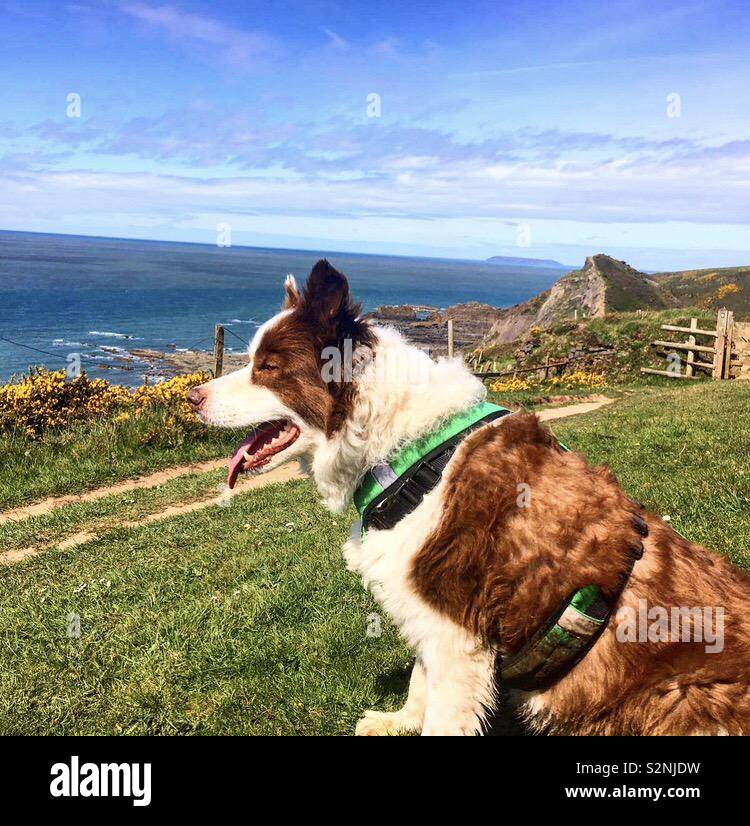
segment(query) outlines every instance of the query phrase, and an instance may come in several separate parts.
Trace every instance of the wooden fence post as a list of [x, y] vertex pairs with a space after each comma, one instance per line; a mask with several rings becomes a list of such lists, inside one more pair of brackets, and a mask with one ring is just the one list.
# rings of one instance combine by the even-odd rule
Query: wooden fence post
[[734, 325], [734, 315], [733, 311], [727, 311], [727, 324], [725, 350], [725, 357], [722, 377], [726, 380], [731, 379], [731, 359], [733, 347]]
[[223, 369], [224, 345], [224, 327], [220, 324], [215, 324], [215, 331], [214, 358], [214, 378], [222, 377]]
[[448, 358], [453, 358], [454, 354], [454, 320], [449, 318], [447, 323], [448, 333]]
[[[695, 354], [692, 350], [688, 350], [687, 357], [686, 368], [685, 373], [686, 377], [692, 377], [694, 374], [693, 362], [695, 359]], [[691, 318], [690, 330], [698, 330], [698, 322], [697, 318]], [[688, 343], [694, 345], [696, 344], [696, 339], [695, 335], [691, 334], [688, 339]]]
[[712, 377], [715, 380], [721, 380], [724, 375], [724, 364], [727, 347], [727, 334], [728, 312], [725, 308], [719, 311], [717, 318], [717, 323], [714, 362]]

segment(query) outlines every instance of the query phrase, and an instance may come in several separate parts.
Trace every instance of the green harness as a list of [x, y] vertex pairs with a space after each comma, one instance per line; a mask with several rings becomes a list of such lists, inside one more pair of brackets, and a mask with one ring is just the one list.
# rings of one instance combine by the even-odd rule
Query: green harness
[[487, 402], [483, 402], [446, 420], [440, 427], [417, 440], [403, 446], [385, 462], [380, 463], [368, 471], [353, 496], [354, 503], [363, 521], [363, 535], [365, 524], [365, 513], [376, 500], [384, 501], [383, 494], [393, 486], [399, 484], [399, 479], [440, 448], [448, 445], [459, 436], [463, 438], [478, 426], [509, 414], [509, 410]]
[[[377, 465], [368, 472], [354, 494], [354, 502], [362, 520], [362, 540], [370, 529], [387, 530], [392, 528], [405, 516], [417, 508], [424, 496], [436, 487], [448, 462], [463, 439], [476, 429], [512, 413], [505, 408], [484, 401], [466, 411], [454, 415], [429, 434], [400, 448], [388, 460]], [[643, 549], [633, 549], [631, 562], [622, 576], [622, 585], [610, 598], [605, 597], [596, 585], [589, 584], [574, 592], [517, 653], [505, 659], [498, 655], [498, 672], [501, 682], [510, 687], [529, 691], [547, 688], [566, 675], [594, 644], [604, 629], [627, 582], [636, 560], [642, 556]], [[643, 520], [637, 520], [635, 524], [643, 537], [649, 532]]]

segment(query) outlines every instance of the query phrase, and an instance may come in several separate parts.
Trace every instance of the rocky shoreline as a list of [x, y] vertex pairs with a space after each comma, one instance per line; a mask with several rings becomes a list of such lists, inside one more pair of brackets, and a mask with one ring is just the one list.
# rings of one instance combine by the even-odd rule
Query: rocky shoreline
[[[469, 302], [441, 310], [435, 307], [420, 305], [382, 306], [364, 316], [380, 325], [396, 328], [411, 342], [435, 356], [445, 355], [447, 351], [447, 319], [454, 319], [454, 343], [456, 351], [474, 349], [489, 331], [501, 312], [496, 308], [476, 302]], [[182, 351], [174, 350], [165, 352], [152, 349], [129, 349], [128, 353], [131, 358], [149, 366], [146, 376], [165, 377], [199, 371], [212, 372], [214, 365], [213, 351], [204, 350]], [[224, 352], [224, 371], [229, 372], [247, 365], [246, 354]]]
[[454, 320], [454, 344], [456, 351], [473, 349], [482, 341], [502, 312], [498, 308], [472, 301], [452, 306], [444, 310], [429, 306], [413, 305], [382, 306], [364, 316], [380, 325], [393, 327], [399, 330], [409, 341], [434, 355], [443, 355], [447, 354], [448, 320]]
[[[150, 349], [133, 349], [128, 352], [141, 362], [149, 365], [155, 375], [164, 376], [171, 376], [199, 371], [212, 372], [214, 367], [214, 355], [212, 351], [201, 350], [187, 351], [170, 351], [166, 352]], [[246, 354], [224, 353], [224, 371], [229, 372], [240, 368], [246, 365], [248, 360]]]

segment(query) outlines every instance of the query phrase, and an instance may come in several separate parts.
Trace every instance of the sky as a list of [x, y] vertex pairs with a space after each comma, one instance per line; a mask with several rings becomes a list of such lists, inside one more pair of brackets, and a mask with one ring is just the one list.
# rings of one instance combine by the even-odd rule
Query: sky
[[750, 264], [750, 5], [744, 0], [680, 0], [475, 2], [346, 0], [202, 2], [0, 0], [0, 229], [245, 245], [479, 259], [495, 255], [549, 258], [579, 266], [586, 255], [603, 251], [647, 270]]

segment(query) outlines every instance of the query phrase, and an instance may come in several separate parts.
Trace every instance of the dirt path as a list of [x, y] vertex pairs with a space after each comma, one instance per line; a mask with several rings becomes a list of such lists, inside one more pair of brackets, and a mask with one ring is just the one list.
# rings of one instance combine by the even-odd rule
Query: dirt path
[[[303, 478], [295, 465], [286, 465], [262, 475], [240, 477], [234, 492], [229, 496], [211, 497], [181, 504], [172, 505], [161, 511], [146, 515], [137, 521], [125, 521], [109, 523], [98, 533], [86, 530], [78, 532], [50, 545], [8, 550], [0, 553], [0, 565], [13, 563], [38, 554], [51, 548], [62, 550], [88, 543], [116, 528], [133, 528], [204, 509], [216, 505], [227, 505], [233, 494], [269, 484]], [[48, 498], [39, 503], [14, 509], [0, 513], [0, 524], [45, 514], [66, 505], [97, 500], [112, 495], [136, 489], [156, 487], [174, 478], [192, 473], [208, 472], [226, 466], [226, 458], [169, 469], [139, 478], [96, 489], [82, 494]], [[579, 415], [596, 410], [615, 401], [610, 398], [603, 398], [596, 401], [585, 402], [539, 411], [540, 421], [549, 421]]]
[[57, 508], [67, 505], [98, 500], [107, 496], [114, 495], [137, 489], [158, 487], [170, 480], [186, 474], [208, 472], [227, 466], [227, 459], [219, 459], [210, 461], [172, 468], [150, 474], [146, 476], [124, 481], [113, 485], [92, 490], [81, 494], [50, 497], [37, 503], [5, 511], [0, 514], [0, 525], [10, 521], [16, 521], [49, 513]]
[[616, 399], [608, 398], [595, 401], [573, 404], [558, 408], [554, 408], [543, 410], [538, 413], [539, 419], [544, 422], [587, 413], [613, 403]]
[[180, 504], [171, 505], [160, 511], [142, 516], [136, 521], [116, 521], [106, 524], [96, 533], [90, 530], [83, 530], [70, 535], [59, 541], [43, 546], [37, 546], [15, 549], [0, 553], [0, 565], [14, 563], [53, 548], [63, 550], [86, 544], [113, 530], [120, 528], [134, 529], [144, 525], [183, 515], [214, 506], [229, 506], [232, 497], [238, 493], [270, 484], [290, 481], [303, 478], [296, 466], [281, 466], [263, 475], [240, 477], [233, 492]]

